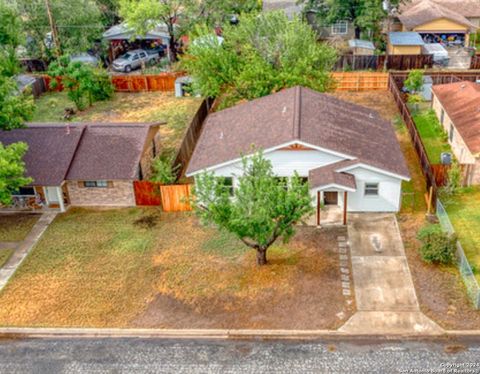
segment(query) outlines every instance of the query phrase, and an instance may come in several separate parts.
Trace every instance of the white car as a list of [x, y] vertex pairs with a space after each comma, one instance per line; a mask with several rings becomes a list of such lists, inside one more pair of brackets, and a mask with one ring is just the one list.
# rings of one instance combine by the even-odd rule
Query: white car
[[148, 54], [145, 50], [141, 49], [132, 50], [119, 57], [113, 61], [112, 66], [113, 70], [120, 72], [128, 73], [135, 69], [141, 68], [142, 64], [147, 65], [149, 61], [154, 61], [158, 59], [158, 54]]

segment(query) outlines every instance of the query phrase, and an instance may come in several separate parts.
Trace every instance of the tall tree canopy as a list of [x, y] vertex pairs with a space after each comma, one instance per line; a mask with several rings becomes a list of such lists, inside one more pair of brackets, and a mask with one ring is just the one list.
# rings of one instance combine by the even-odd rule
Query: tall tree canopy
[[[356, 37], [359, 38], [362, 32], [368, 33], [372, 37], [378, 36], [381, 29], [381, 22], [386, 18], [387, 14], [383, 7], [383, 0], [300, 0], [305, 6], [305, 11], [316, 13], [318, 18], [321, 23], [330, 24], [341, 20], [345, 20], [353, 22], [355, 29]], [[389, 3], [398, 4], [398, 0], [394, 0]]]
[[33, 115], [34, 109], [34, 102], [31, 94], [27, 94], [19, 93], [14, 79], [0, 74], [0, 130], [9, 130], [23, 126], [24, 122], [30, 120]]
[[[92, 47], [92, 44], [95, 40], [100, 39], [104, 28], [102, 22], [102, 14], [95, 0], [49, 0], [51, 11], [58, 33], [59, 44], [62, 52], [67, 53], [83, 52]], [[54, 46], [52, 40], [46, 36], [51, 30], [45, 0], [7, 0], [15, 4], [22, 17], [24, 29], [27, 36], [27, 45], [30, 55], [38, 57], [50, 57], [53, 53]]]
[[23, 41], [23, 33], [21, 20], [19, 14], [13, 6], [7, 4], [5, 0], [0, 0], [0, 74], [10, 76], [12, 76], [19, 72], [20, 68], [16, 56], [16, 49]]
[[225, 186], [224, 179], [217, 177], [210, 173], [205, 173], [196, 177], [194, 206], [196, 212], [204, 223], [213, 224], [236, 235], [245, 244], [257, 251], [257, 265], [265, 265], [267, 261], [267, 249], [281, 236], [286, 242], [294, 233], [294, 226], [303, 216], [313, 213], [312, 202], [308, 185], [296, 174], [289, 181], [285, 178], [278, 178], [274, 175], [271, 162], [263, 157], [263, 153], [259, 152], [249, 158], [243, 158], [243, 171], [231, 196], [229, 188]]
[[333, 48], [317, 42], [315, 33], [308, 24], [299, 19], [289, 20], [283, 12], [267, 12], [257, 16], [247, 15], [240, 18], [240, 23], [236, 26], [226, 26], [223, 34], [225, 42], [221, 43], [209, 29], [198, 30], [196, 38], [191, 42], [187, 53], [182, 59], [182, 63], [194, 80], [194, 87], [205, 96], [217, 97], [223, 95], [225, 107], [241, 99], [251, 99], [267, 95], [286, 87], [301, 85], [320, 91], [326, 91], [331, 87], [332, 81], [329, 73], [336, 60], [336, 53]]
[[120, 14], [129, 25], [135, 29], [136, 33], [143, 35], [147, 33], [156, 23], [162, 23], [166, 25], [170, 38], [170, 56], [172, 61], [176, 60], [179, 37], [187, 32], [191, 28], [193, 24], [205, 24], [211, 27], [222, 24], [233, 15], [256, 11], [260, 9], [260, 4], [259, 0], [120, 0]]
[[28, 149], [27, 144], [20, 142], [5, 146], [0, 142], [0, 204], [7, 205], [11, 203], [11, 195], [21, 187], [26, 185], [32, 182], [32, 179], [24, 176], [25, 172], [25, 165], [23, 161], [23, 157]]

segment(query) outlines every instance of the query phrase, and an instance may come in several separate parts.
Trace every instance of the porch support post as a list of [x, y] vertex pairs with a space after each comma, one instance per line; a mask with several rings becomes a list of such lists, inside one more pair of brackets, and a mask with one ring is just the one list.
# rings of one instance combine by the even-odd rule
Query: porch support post
[[320, 193], [321, 195], [320, 191], [317, 191], [317, 226], [320, 226], [320, 206], [321, 208], [320, 199]]
[[347, 223], [347, 191], [344, 191], [344, 201], [343, 218], [343, 225], [346, 225]]
[[58, 200], [59, 200], [59, 204], [60, 210], [61, 212], [65, 212], [65, 208], [64, 203], [63, 194], [61, 186], [57, 186], [56, 188]]

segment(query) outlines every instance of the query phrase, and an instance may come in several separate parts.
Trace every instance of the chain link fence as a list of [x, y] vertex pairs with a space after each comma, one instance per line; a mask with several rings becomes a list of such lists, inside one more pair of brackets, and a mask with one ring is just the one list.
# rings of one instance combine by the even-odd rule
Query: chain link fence
[[[469, 297], [476, 309], [480, 309], [480, 287], [470, 264], [466, 256], [460, 241], [457, 241], [457, 249], [456, 253], [457, 257], [457, 265], [465, 285]], [[443, 230], [451, 234], [456, 233], [446, 211], [443, 205], [439, 199], [437, 199], [436, 206], [436, 213], [440, 224]]]

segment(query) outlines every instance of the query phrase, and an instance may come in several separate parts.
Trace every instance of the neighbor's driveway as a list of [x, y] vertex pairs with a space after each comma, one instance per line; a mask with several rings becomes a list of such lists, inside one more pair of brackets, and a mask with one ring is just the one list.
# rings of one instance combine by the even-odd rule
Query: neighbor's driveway
[[439, 327], [421, 313], [415, 291], [396, 218], [394, 214], [350, 214], [348, 227], [349, 241], [351, 251], [352, 271], [357, 309], [358, 311], [340, 330], [352, 332], [407, 332], [437, 333], [441, 331]]

